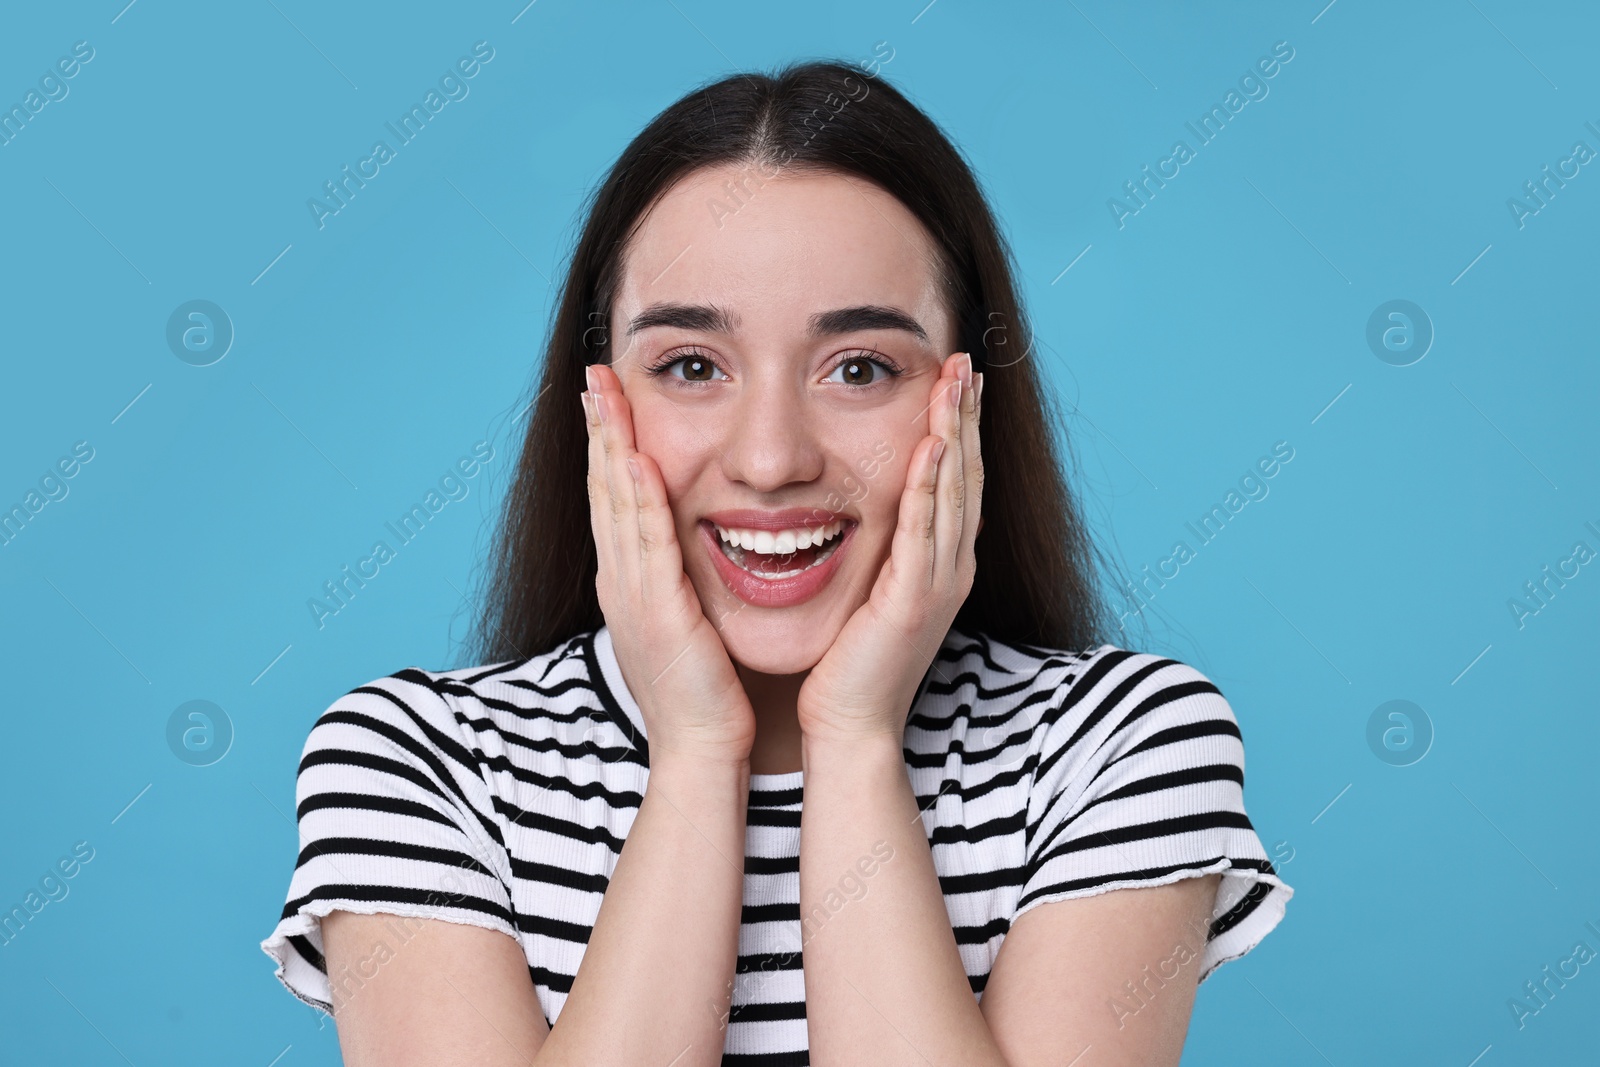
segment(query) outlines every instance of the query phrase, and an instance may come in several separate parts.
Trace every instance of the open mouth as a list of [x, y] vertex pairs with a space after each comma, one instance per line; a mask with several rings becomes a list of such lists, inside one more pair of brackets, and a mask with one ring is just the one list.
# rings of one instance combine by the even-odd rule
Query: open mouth
[[724, 557], [740, 569], [768, 581], [777, 581], [797, 576], [826, 562], [839, 547], [848, 528], [854, 524], [852, 520], [840, 519], [813, 528], [803, 527], [780, 531], [730, 529], [711, 523]]

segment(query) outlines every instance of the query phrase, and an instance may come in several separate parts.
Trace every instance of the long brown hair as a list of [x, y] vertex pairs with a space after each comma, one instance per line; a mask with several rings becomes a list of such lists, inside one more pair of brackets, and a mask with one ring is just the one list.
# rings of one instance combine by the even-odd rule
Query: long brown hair
[[597, 562], [588, 512], [586, 434], [577, 395], [585, 388], [584, 365], [610, 360], [607, 330], [621, 255], [634, 228], [654, 200], [691, 171], [724, 163], [859, 176], [895, 195], [930, 232], [940, 253], [943, 284], [960, 326], [958, 351], [969, 351], [985, 382], [981, 445], [985, 468], [982, 535], [977, 538], [975, 586], [956, 617], [955, 628], [1031, 647], [1077, 650], [1095, 647], [1110, 633], [1093, 563], [1098, 556], [1062, 471], [1055, 409], [1036, 370], [1031, 330], [1013, 280], [1013, 259], [971, 168], [936, 124], [882, 77], [853, 62], [795, 62], [771, 74], [737, 74], [695, 89], [664, 110], [632, 140], [588, 201], [585, 221], [561, 289], [531, 417], [488, 564], [483, 603], [470, 644], [475, 663], [526, 659], [605, 623], [596, 595]]

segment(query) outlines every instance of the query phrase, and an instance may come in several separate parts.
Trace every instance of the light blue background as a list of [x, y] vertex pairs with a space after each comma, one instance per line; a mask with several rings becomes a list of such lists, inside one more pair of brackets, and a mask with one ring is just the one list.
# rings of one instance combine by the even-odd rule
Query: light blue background
[[[1195, 663], [1230, 697], [1248, 744], [1247, 806], [1264, 843], [1294, 850], [1281, 872], [1297, 891], [1281, 927], [1201, 989], [1185, 1064], [1526, 1064], [1582, 1061], [1600, 1039], [1600, 963], [1590, 964], [1519, 1031], [1506, 1002], [1600, 926], [1594, 682], [1600, 566], [1588, 565], [1520, 629], [1506, 602], [1581, 540], [1600, 551], [1594, 322], [1600, 165], [1589, 164], [1519, 229], [1506, 202], [1600, 124], [1595, 11], [1577, 2], [1122, 4], [830, 3], [768, 7], [726, 2], [385, 4], [96, 2], [8, 8], [0, 38], [0, 103], [12, 104], [81, 39], [96, 55], [0, 154], [4, 416], [0, 421], [0, 506], [11, 507], [80, 439], [95, 456], [0, 554], [6, 679], [0, 906], [9, 909], [79, 840], [96, 855], [0, 955], [0, 1058], [20, 1063], [312, 1065], [338, 1062], [334, 1029], [280, 988], [257, 944], [275, 925], [295, 859], [293, 773], [309, 724], [341, 692], [407, 665], [453, 667], [580, 201], [643, 122], [702, 80], [807, 55], [869, 60], [880, 40], [894, 50], [882, 74], [928, 110], [972, 158], [1015, 245], [1046, 371], [1063, 398], [1095, 533], [1130, 573], [1158, 560], [1277, 440], [1296, 451], [1269, 486], [1156, 595], [1144, 644]], [[469, 87], [320, 231], [305, 204], [481, 39], [496, 51]], [[305, 603], [482, 439], [496, 459], [320, 631]], [[1295, 58], [1121, 230], [1106, 202], [1156, 160], [1278, 40]], [[228, 356], [207, 368], [180, 362], [164, 341], [168, 315], [193, 298], [221, 304], [238, 332]], [[1424, 307], [1437, 336], [1420, 363], [1392, 367], [1366, 346], [1368, 315], [1397, 297]], [[194, 698], [224, 707], [237, 734], [220, 763], [186, 766], [166, 745], [168, 716]], [[1367, 747], [1368, 716], [1391, 698], [1417, 702], [1437, 733], [1420, 763], [1391, 767]]]

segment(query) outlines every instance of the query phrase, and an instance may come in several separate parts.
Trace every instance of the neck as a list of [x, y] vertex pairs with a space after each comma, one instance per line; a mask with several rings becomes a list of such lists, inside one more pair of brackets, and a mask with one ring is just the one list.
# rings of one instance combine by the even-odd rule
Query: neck
[[750, 758], [750, 769], [752, 774], [770, 774], [787, 773], [801, 770], [800, 737], [797, 714], [799, 690], [810, 671], [787, 675], [771, 675], [749, 669], [735, 662], [735, 667], [755, 715], [757, 731]]

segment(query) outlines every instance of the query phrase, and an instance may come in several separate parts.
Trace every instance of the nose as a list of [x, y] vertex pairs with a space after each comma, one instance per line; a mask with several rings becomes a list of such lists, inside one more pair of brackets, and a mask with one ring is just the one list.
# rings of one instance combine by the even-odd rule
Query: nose
[[809, 403], [803, 388], [759, 378], [742, 389], [726, 411], [727, 422], [721, 427], [723, 474], [730, 480], [744, 483], [760, 493], [773, 493], [788, 485], [813, 482], [821, 477], [826, 467], [825, 439], [829, 428], [821, 424], [825, 410]]

